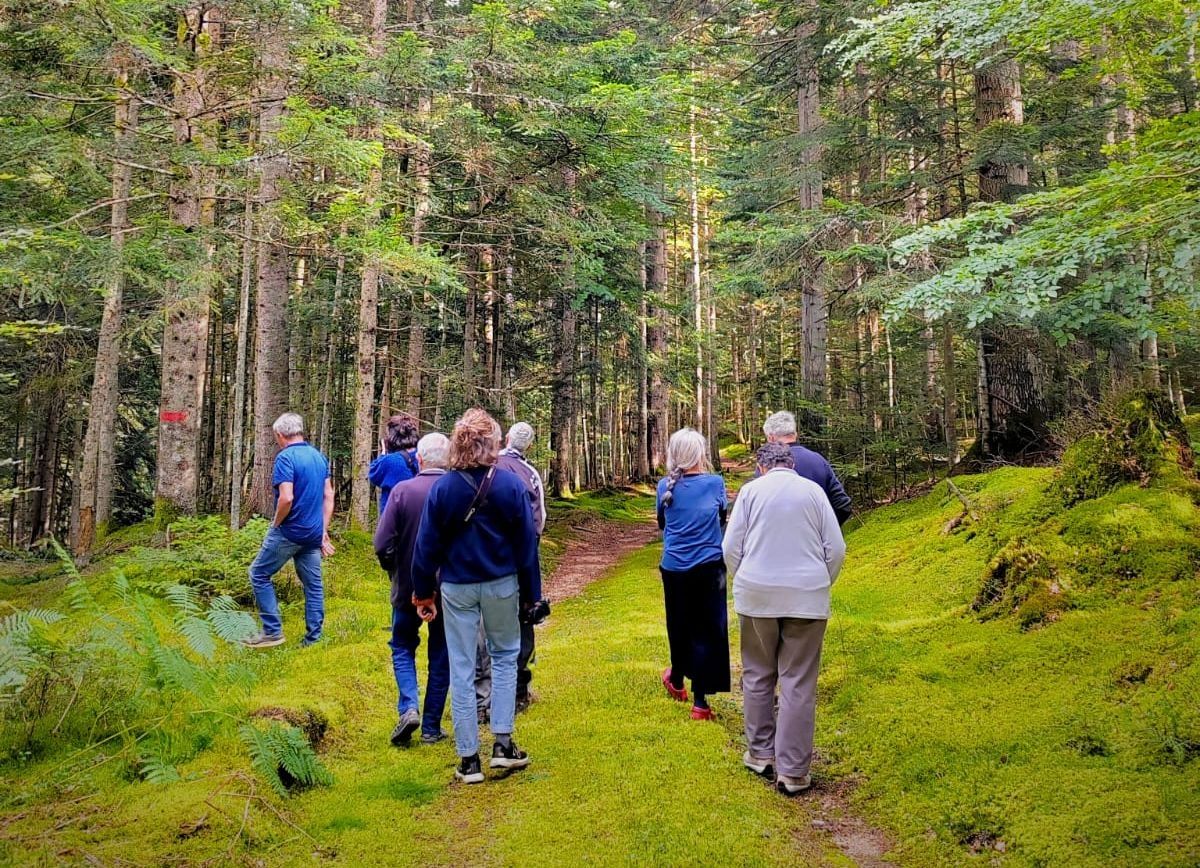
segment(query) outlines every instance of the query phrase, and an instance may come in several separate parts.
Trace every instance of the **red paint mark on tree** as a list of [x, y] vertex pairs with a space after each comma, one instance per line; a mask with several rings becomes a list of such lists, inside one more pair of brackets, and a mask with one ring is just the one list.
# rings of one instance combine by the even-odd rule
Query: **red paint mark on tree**
[[188, 417], [188, 411], [160, 411], [160, 421], [167, 423], [178, 423], [186, 421]]

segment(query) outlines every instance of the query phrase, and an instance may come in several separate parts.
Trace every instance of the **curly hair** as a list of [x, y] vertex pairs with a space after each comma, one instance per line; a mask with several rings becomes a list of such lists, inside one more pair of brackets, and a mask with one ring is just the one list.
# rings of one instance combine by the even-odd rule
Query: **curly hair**
[[465, 469], [473, 467], [490, 466], [496, 463], [500, 447], [501, 428], [495, 419], [483, 409], [473, 408], [466, 411], [455, 424], [450, 437], [450, 449], [449, 464], [452, 469]]
[[416, 447], [419, 437], [419, 428], [416, 420], [408, 414], [400, 413], [390, 417], [387, 423], [386, 446], [387, 452], [392, 453]]

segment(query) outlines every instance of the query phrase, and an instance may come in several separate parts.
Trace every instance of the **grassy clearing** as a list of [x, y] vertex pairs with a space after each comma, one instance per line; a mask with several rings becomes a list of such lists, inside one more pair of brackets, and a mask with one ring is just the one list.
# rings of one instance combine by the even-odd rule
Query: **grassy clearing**
[[[980, 512], [980, 520], [944, 534], [945, 525], [963, 510], [942, 484], [928, 497], [876, 511], [850, 537], [850, 558], [835, 591], [835, 614], [827, 639], [819, 742], [834, 774], [858, 779], [857, 802], [870, 816], [899, 833], [899, 856], [915, 864], [958, 863], [977, 850], [1019, 865], [1194, 865], [1200, 860], [1200, 516], [1195, 487], [1176, 476], [1144, 489], [1132, 484], [1063, 512], [1047, 490], [1053, 471], [1009, 469], [959, 481]], [[1023, 625], [1020, 610], [972, 609], [994, 556], [1016, 540], [1050, 576], [1063, 602], [1043, 621]]]

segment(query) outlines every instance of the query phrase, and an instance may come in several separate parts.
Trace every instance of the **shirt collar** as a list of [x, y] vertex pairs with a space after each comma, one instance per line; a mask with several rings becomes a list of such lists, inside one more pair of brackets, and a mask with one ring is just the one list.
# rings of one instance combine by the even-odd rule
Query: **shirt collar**
[[431, 467], [420, 471], [419, 475], [441, 475], [447, 472], [445, 468]]

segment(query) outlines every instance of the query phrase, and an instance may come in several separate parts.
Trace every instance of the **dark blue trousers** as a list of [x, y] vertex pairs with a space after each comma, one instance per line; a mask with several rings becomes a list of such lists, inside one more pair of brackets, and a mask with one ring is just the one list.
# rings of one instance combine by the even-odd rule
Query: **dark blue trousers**
[[[420, 643], [419, 629], [422, 622], [410, 601], [393, 607], [391, 648], [393, 665], [398, 692], [397, 710], [400, 714], [420, 707], [416, 665], [416, 651]], [[449, 662], [442, 614], [439, 608], [438, 616], [429, 623], [427, 651], [428, 666], [425, 701], [422, 717], [422, 734], [431, 736], [441, 732], [441, 722], [446, 704], [450, 681]]]

